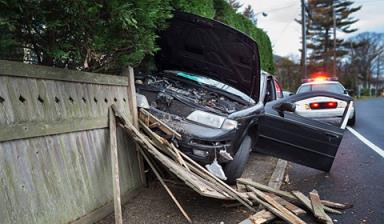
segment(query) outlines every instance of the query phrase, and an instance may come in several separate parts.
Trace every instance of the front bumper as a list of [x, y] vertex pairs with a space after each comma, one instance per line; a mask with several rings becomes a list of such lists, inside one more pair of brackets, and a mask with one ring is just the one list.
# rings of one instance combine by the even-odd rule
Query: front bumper
[[229, 162], [228, 158], [220, 155], [220, 151], [226, 151], [231, 157], [235, 154], [241, 137], [242, 127], [240, 122], [238, 128], [231, 130], [227, 130], [209, 127], [198, 124], [176, 117], [164, 116], [165, 112], [155, 111], [149, 111], [154, 115], [165, 123], [170, 127], [182, 135], [182, 139], [180, 140], [173, 139], [173, 141], [177, 143], [180, 149], [192, 159], [204, 165], [209, 164], [216, 158], [221, 163]]

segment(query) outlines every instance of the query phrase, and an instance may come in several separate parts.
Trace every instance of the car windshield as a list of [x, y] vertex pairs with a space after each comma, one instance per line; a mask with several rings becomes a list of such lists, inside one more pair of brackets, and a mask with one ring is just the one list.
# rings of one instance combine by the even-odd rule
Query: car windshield
[[336, 83], [317, 83], [315, 84], [309, 84], [301, 86], [298, 90], [297, 93], [301, 93], [313, 91], [325, 91], [340, 94], [344, 94], [344, 89], [340, 84]]
[[254, 104], [255, 102], [254, 100], [244, 93], [230, 86], [215, 80], [206, 77], [184, 72], [177, 72], [176, 75], [205, 85], [211, 86], [239, 97], [245, 101]]

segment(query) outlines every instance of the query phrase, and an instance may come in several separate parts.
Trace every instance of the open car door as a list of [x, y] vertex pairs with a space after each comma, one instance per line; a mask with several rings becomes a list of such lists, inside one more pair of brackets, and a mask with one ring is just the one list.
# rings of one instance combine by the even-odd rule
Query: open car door
[[[317, 169], [325, 171], [329, 171], [331, 168], [344, 132], [345, 127], [347, 123], [353, 102], [351, 97], [343, 95], [320, 91], [315, 91], [295, 95], [275, 101], [270, 102], [265, 105], [265, 114], [260, 117], [258, 124], [258, 138], [256, 146], [257, 151], [297, 163]], [[347, 105], [343, 115], [341, 125], [337, 126], [304, 117], [294, 113], [295, 107], [295, 102], [317, 96], [330, 97], [347, 102]]]

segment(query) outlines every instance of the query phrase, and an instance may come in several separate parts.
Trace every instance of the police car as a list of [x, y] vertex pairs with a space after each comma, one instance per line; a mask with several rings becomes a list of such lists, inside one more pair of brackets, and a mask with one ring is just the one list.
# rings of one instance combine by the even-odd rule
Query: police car
[[[319, 96], [310, 98], [296, 102], [296, 113], [302, 116], [317, 119], [339, 118], [343, 117], [344, 112], [347, 106], [347, 102], [328, 97], [323, 97]], [[337, 81], [337, 77], [327, 77], [319, 76], [321, 77], [307, 79], [303, 79], [303, 84], [298, 88], [297, 93], [301, 93], [315, 91], [325, 91], [339, 94], [348, 95], [348, 92], [341, 83]], [[356, 120], [356, 113], [352, 103], [351, 112], [349, 116], [348, 125], [354, 125]]]

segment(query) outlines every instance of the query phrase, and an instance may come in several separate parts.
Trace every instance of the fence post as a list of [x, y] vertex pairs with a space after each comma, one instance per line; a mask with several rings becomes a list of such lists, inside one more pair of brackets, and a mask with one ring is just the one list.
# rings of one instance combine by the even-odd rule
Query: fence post
[[[134, 75], [134, 71], [132, 67], [129, 66], [124, 68], [122, 73], [123, 75], [128, 77], [128, 85], [127, 89], [128, 93], [128, 101], [129, 109], [131, 113], [133, 125], [137, 128], [139, 128], [138, 125], [138, 114], [136, 96], [135, 82]], [[139, 168], [141, 182], [145, 185], [146, 185], [146, 181], [144, 169], [144, 164], [142, 155], [136, 150]], [[136, 149], [139, 145], [135, 144]]]

